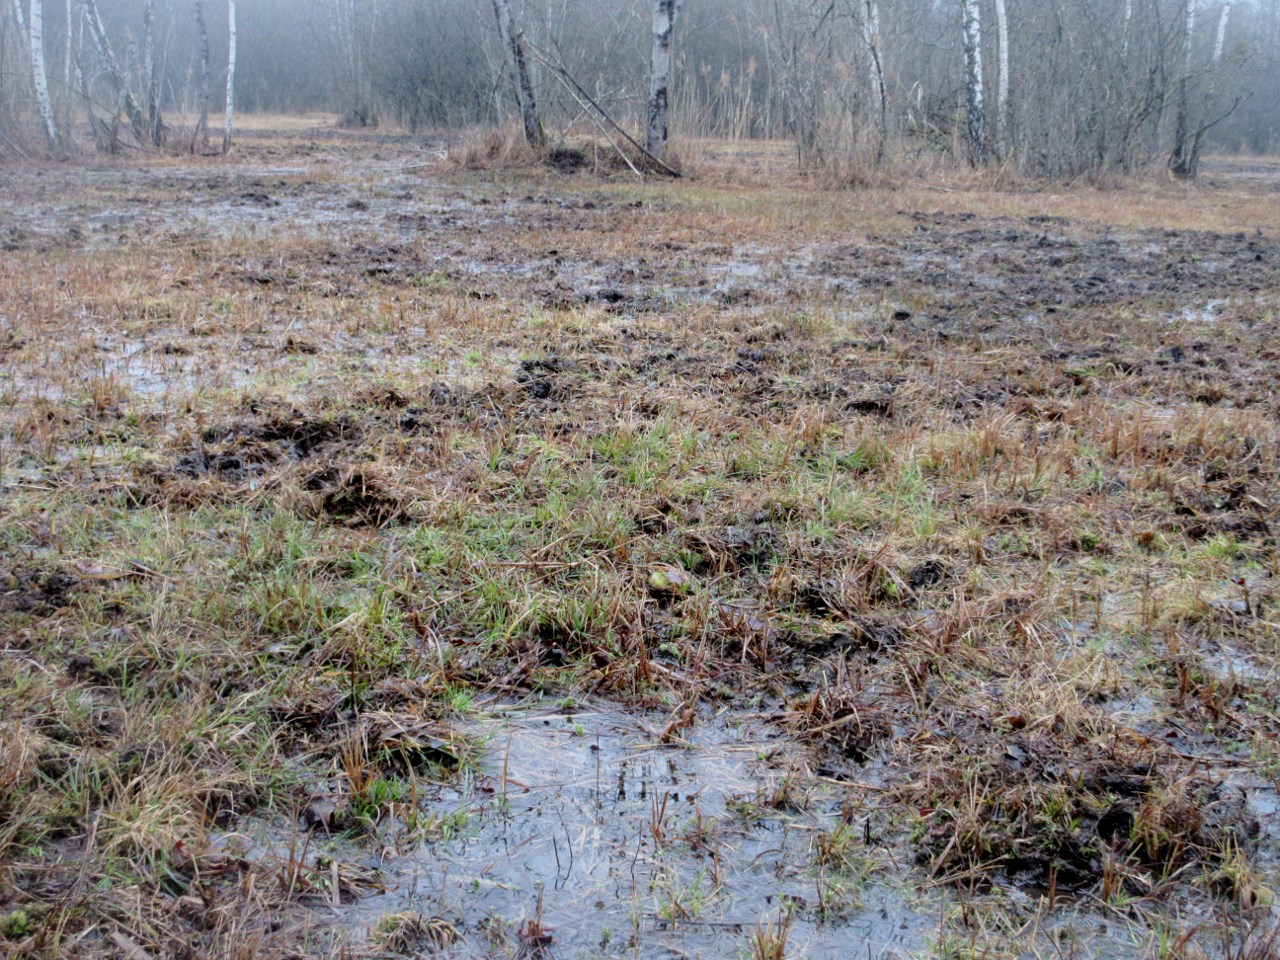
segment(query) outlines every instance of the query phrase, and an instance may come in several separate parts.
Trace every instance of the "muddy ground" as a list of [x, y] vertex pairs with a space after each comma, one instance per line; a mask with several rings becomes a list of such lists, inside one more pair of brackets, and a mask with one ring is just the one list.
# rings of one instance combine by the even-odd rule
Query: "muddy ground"
[[445, 142], [317, 131], [247, 136], [231, 160], [173, 158], [0, 171], [10, 203], [0, 214], [0, 627], [0, 945], [20, 956], [1271, 957], [1277, 862], [1276, 560], [1280, 167], [1217, 159], [1201, 186], [998, 191], [970, 181], [832, 193], [794, 178], [765, 187], [706, 160], [681, 182], [638, 183], [615, 173], [469, 170]]

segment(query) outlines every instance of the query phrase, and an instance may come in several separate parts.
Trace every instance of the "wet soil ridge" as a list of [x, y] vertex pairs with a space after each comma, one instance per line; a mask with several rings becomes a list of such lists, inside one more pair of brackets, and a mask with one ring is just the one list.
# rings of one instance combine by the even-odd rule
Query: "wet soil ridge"
[[768, 956], [939, 955], [1149, 957], [1269, 956], [1277, 875], [1277, 505], [1280, 501], [1276, 232], [1222, 228], [1222, 216], [1264, 225], [1276, 193], [1244, 177], [1159, 206], [1160, 192], [1045, 197], [908, 188], [864, 196], [698, 183], [636, 186], [548, 172], [500, 179], [428, 170], [394, 140], [363, 160], [336, 140], [249, 139], [226, 166], [17, 172], [16, 211], [32, 212], [0, 268], [0, 863], [0, 947], [29, 955], [492, 956]]

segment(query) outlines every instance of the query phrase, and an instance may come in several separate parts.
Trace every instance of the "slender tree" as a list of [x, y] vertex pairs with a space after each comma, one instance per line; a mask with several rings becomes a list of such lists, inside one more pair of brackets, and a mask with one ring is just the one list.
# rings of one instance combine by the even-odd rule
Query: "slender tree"
[[1170, 172], [1177, 178], [1184, 179], [1193, 177], [1195, 172], [1195, 161], [1192, 155], [1192, 138], [1190, 130], [1190, 118], [1189, 87], [1191, 75], [1193, 40], [1196, 15], [1196, 0], [1184, 0], [1184, 27], [1182, 45], [1182, 72], [1178, 82], [1178, 99], [1175, 118], [1175, 131], [1169, 166]]
[[1232, 4], [1231, 0], [1224, 0], [1220, 14], [1214, 49], [1213, 60], [1214, 66], [1220, 65], [1224, 52], [1226, 32]]
[[236, 11], [235, 0], [228, 0], [228, 16], [229, 30], [228, 53], [228, 63], [226, 87], [226, 103], [224, 133], [222, 147], [222, 152], [225, 156], [231, 150], [234, 106], [234, 84], [236, 64]]
[[1009, 120], [1008, 116], [1010, 77], [1009, 34], [1006, 0], [995, 0], [998, 40], [998, 58], [996, 133], [997, 148], [1001, 161], [1009, 156]]
[[199, 113], [191, 143], [191, 152], [195, 152], [198, 143], [206, 148], [209, 143], [208, 119], [211, 81], [210, 64], [210, 50], [208, 33], [204, 13], [203, 0], [195, 0], [195, 12], [200, 62], [199, 84], [197, 92]]
[[538, 113], [534, 91], [524, 50], [523, 35], [515, 27], [509, 0], [492, 0], [510, 79], [517, 104], [521, 114], [526, 143], [539, 150], [545, 143], [545, 137]]
[[65, 14], [64, 39], [64, 73], [63, 80], [65, 90], [71, 90], [73, 81], [73, 27], [74, 19], [73, 0], [65, 0], [64, 7]]
[[670, 110], [669, 83], [671, 64], [671, 46], [678, 6], [677, 0], [653, 0], [652, 11], [652, 31], [653, 37], [646, 135], [646, 150], [659, 160], [665, 156], [669, 131], [669, 116]]
[[376, 126], [377, 122], [370, 95], [370, 88], [365, 53], [365, 36], [361, 6], [358, 0], [337, 0], [334, 12], [334, 28], [341, 46], [345, 72], [343, 96], [343, 122], [352, 126], [366, 127]]
[[1232, 5], [1231, 0], [1225, 0], [1220, 13], [1207, 83], [1204, 91], [1202, 115], [1198, 119], [1197, 126], [1192, 135], [1190, 151], [1190, 176], [1195, 176], [1198, 171], [1198, 164], [1209, 111], [1212, 107], [1217, 90], [1217, 82], [1225, 46], [1225, 36]]
[[871, 93], [873, 108], [876, 114], [879, 131], [879, 141], [877, 149], [877, 163], [882, 160], [888, 133], [888, 110], [884, 68], [882, 58], [880, 36], [880, 17], [878, 0], [865, 0], [863, 15], [863, 40], [869, 52]]
[[158, 147], [163, 145], [165, 138], [165, 130], [159, 102], [160, 86], [159, 70], [155, 57], [154, 20], [154, 0], [146, 0], [144, 7], [143, 74], [146, 85], [147, 117], [147, 128], [152, 144]]
[[43, 0], [31, 0], [29, 38], [31, 50], [32, 73], [38, 107], [43, 122], [48, 143], [52, 147], [57, 147], [59, 140], [58, 130], [49, 91], [44, 55], [43, 18]]
[[82, 4], [79, 8], [79, 20], [76, 43], [73, 49], [74, 73], [76, 84], [89, 128], [93, 136], [96, 147], [100, 150], [108, 149], [110, 145], [104, 133], [105, 125], [96, 115], [87, 72], [82, 63], [84, 48], [84, 27], [89, 15]]
[[983, 82], [981, 52], [980, 0], [961, 0], [964, 54], [966, 66], [966, 108], [969, 158], [972, 164], [983, 164], [986, 159], [986, 126], [983, 97]]

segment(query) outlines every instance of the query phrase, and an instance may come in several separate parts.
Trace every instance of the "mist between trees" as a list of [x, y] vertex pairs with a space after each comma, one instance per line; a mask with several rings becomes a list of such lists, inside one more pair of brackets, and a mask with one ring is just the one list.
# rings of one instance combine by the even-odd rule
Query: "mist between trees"
[[[802, 166], [854, 181], [881, 166], [947, 157], [959, 163], [1004, 164], [1032, 176], [1101, 178], [1163, 163], [1176, 177], [1191, 177], [1207, 148], [1273, 153], [1280, 144], [1280, 0], [681, 0], [670, 48], [670, 130], [676, 144], [682, 138], [791, 140]], [[203, 148], [209, 133], [195, 118], [220, 111], [232, 90], [236, 110], [282, 112], [331, 111], [353, 126], [399, 126], [417, 132], [524, 122], [550, 144], [600, 123], [599, 111], [642, 138], [650, 110], [655, 23], [669, 3], [625, 0], [238, 0], [0, 0], [0, 157], [13, 160], [61, 151]], [[237, 7], [237, 72], [228, 84], [229, 6]], [[512, 49], [525, 57], [527, 91], [512, 68]]]

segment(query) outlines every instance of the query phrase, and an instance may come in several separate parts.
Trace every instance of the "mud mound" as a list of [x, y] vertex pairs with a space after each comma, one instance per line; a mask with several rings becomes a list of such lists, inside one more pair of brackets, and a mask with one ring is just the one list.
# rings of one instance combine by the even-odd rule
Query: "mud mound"
[[75, 590], [80, 582], [77, 578], [61, 570], [52, 570], [30, 567], [7, 568], [0, 566], [0, 615], [8, 613], [23, 613], [38, 616], [46, 616], [68, 605]]
[[923, 813], [919, 855], [936, 876], [970, 880], [999, 871], [1013, 884], [1072, 891], [1120, 883], [1133, 895], [1146, 895], [1157, 877], [1167, 876], [1191, 864], [1201, 864], [1209, 874], [1235, 851], [1251, 851], [1259, 835], [1259, 823], [1250, 817], [1242, 797], [1168, 752], [1156, 751], [1117, 730], [1111, 743], [1081, 742], [1057, 721], [1047, 729], [1018, 731], [1006, 737], [972, 737], [961, 763], [939, 765], [929, 783], [904, 784], [895, 793]]
[[407, 495], [394, 484], [386, 470], [373, 464], [354, 465], [330, 463], [306, 476], [302, 483], [303, 489], [311, 493], [310, 502], [317, 513], [337, 520], [348, 526], [383, 526], [404, 516], [407, 505]]

